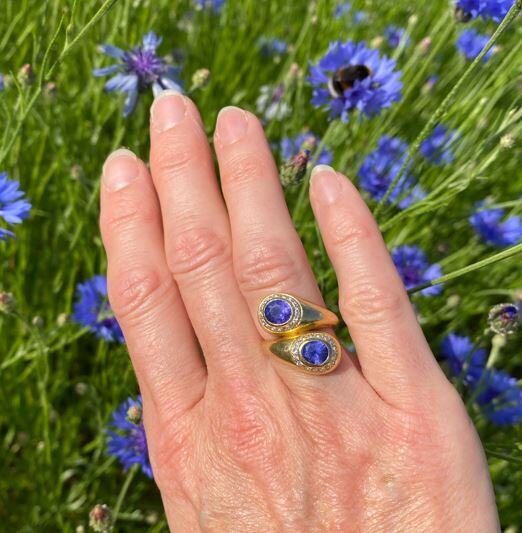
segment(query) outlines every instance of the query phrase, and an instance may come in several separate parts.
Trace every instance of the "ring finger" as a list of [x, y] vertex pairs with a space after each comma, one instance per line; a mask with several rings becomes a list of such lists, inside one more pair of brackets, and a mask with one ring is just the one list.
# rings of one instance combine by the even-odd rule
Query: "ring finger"
[[[254, 115], [235, 107], [227, 107], [220, 112], [216, 125], [215, 144], [220, 170], [222, 186], [231, 224], [233, 259], [236, 277], [256, 323], [259, 302], [268, 294], [274, 292], [288, 292], [319, 305], [325, 305], [300, 239], [294, 227], [285, 202], [278, 172], [260, 122]], [[350, 363], [347, 357], [343, 357], [337, 373], [344, 373]], [[288, 367], [289, 374], [296, 373], [295, 369]], [[261, 334], [266, 335], [260, 328]]]

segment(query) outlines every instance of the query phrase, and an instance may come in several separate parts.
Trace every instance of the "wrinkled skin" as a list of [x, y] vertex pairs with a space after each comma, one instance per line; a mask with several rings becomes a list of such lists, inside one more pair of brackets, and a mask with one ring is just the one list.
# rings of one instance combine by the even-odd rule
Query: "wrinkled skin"
[[366, 532], [499, 532], [499, 526], [491, 483], [480, 442], [458, 395], [443, 375], [428, 346], [372, 216], [350, 181], [327, 166], [314, 169], [310, 187], [311, 205], [340, 285], [339, 308], [354, 341], [357, 355], [344, 353], [339, 368], [324, 377], [305, 374], [266, 353], [260, 341], [270, 338], [256, 323], [257, 305], [269, 292], [290, 292], [321, 305], [323, 301], [303, 249], [286, 208], [275, 165], [260, 123], [251, 113], [228, 107], [219, 114], [214, 138], [223, 195], [215, 176], [211, 150], [197, 108], [188, 98], [166, 91], [152, 107], [150, 170], [129, 151], [117, 151], [108, 158], [104, 168], [101, 201], [101, 227], [108, 258], [109, 299], [124, 332], [144, 402], [144, 419], [154, 473], [172, 532], [212, 531], [223, 532], [317, 531]]

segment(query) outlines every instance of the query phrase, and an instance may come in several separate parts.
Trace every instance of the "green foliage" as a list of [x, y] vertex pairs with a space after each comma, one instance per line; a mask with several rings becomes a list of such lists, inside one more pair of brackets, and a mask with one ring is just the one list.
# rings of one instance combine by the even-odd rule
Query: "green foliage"
[[[122, 97], [103, 92], [103, 80], [92, 77], [91, 70], [110, 63], [96, 48], [102, 41], [126, 48], [138, 43], [145, 32], [152, 29], [164, 38], [161, 52], [183, 51], [182, 77], [187, 88], [197, 70], [208, 67], [211, 76], [207, 86], [192, 95], [201, 110], [210, 139], [218, 109], [231, 103], [255, 111], [261, 85], [283, 83], [292, 114], [283, 121], [271, 121], [266, 129], [272, 143], [310, 127], [334, 153], [334, 166], [355, 180], [361, 162], [383, 132], [411, 142], [414, 173], [429, 195], [404, 211], [371, 202], [389, 246], [417, 243], [449, 275], [441, 297], [412, 296], [427, 336], [437, 354], [439, 340], [449, 331], [461, 332], [487, 344], [487, 309], [500, 302], [521, 298], [520, 246], [477, 269], [471, 266], [496, 252], [479, 242], [466, 221], [475, 202], [488, 197], [514, 214], [521, 214], [522, 152], [522, 36], [520, 16], [495, 36], [497, 51], [487, 63], [477, 61], [472, 69], [453, 47], [460, 26], [455, 22], [451, 2], [361, 1], [351, 3], [369, 13], [366, 21], [358, 25], [332, 17], [335, 2], [229, 0], [222, 14], [193, 10], [188, 1], [144, 0], [4, 0], [0, 9], [0, 70], [14, 81], [0, 96], [0, 169], [21, 182], [33, 206], [32, 217], [16, 229], [17, 239], [0, 244], [0, 290], [15, 294], [16, 313], [0, 315], [0, 522], [2, 531], [75, 531], [80, 524], [87, 528], [89, 510], [98, 502], [118, 508], [116, 531], [166, 531], [159, 494], [153, 483], [133, 470], [128, 478], [105, 452], [104, 428], [111, 411], [137, 388], [125, 348], [106, 344], [63, 318], [71, 312], [76, 283], [105, 271], [106, 263], [98, 229], [99, 171], [108, 152], [124, 144], [147, 160], [149, 92], [142, 94], [132, 117], [122, 119]], [[404, 94], [402, 101], [375, 119], [360, 121], [354, 117], [349, 123], [329, 122], [327, 114], [310, 106], [310, 89], [306, 81], [308, 61], [315, 61], [333, 40], [374, 40], [390, 22], [405, 27], [413, 44], [390, 50], [403, 72]], [[522, 427], [496, 428], [469, 407], [488, 454], [504, 528], [522, 523]], [[308, 175], [300, 186], [286, 191], [289, 205], [328, 304], [336, 310], [336, 279], [325, 254], [307, 199]], [[455, 163], [443, 168], [426, 164], [416, 154], [417, 145], [442, 115], [445, 124], [459, 131]], [[521, 334], [511, 336], [498, 355], [496, 365], [520, 377], [522, 367]], [[256, 42], [263, 35], [285, 39], [290, 51], [279, 60], [262, 59]], [[36, 74], [31, 84], [16, 82], [17, 71], [28, 62]], [[494, 24], [479, 21], [473, 24], [493, 33]], [[430, 90], [425, 83], [433, 73], [440, 81]], [[425, 49], [418, 43], [429, 35], [432, 45]]]

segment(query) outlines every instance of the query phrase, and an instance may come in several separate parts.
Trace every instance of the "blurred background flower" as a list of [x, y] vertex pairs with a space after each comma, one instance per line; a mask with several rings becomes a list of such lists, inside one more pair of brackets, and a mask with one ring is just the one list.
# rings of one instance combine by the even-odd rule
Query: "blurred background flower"
[[[384, 135], [379, 139], [377, 148], [367, 155], [358, 172], [360, 186], [365, 191], [375, 200], [381, 200], [396, 177], [404, 161], [409, 146], [399, 138]], [[424, 192], [420, 186], [414, 185], [414, 180], [407, 169], [394, 188], [388, 199], [389, 203], [397, 202], [398, 207], [402, 209], [408, 207], [414, 202], [424, 197]]]
[[[405, 34], [405, 29], [398, 26], [393, 25], [389, 25], [385, 28], [384, 35], [388, 44], [392, 48], [397, 48], [401, 42]], [[410, 41], [409, 37], [404, 40], [404, 45], [407, 46], [409, 45]]]
[[[425, 253], [418, 246], [412, 245], [404, 245], [394, 248], [391, 252], [392, 259], [407, 290], [433, 280], [442, 276], [442, 271], [440, 266], [436, 263], [430, 264]], [[420, 292], [425, 296], [432, 296], [440, 294], [444, 287], [440, 284], [435, 286], [426, 288]]]
[[105, 276], [99, 275], [95, 275], [90, 279], [77, 285], [76, 294], [76, 301], [74, 305], [72, 317], [73, 321], [82, 326], [86, 327], [98, 337], [110, 342], [115, 342], [124, 343], [124, 338], [120, 327], [113, 313], [108, 300], [107, 281]]
[[113, 412], [107, 435], [107, 446], [108, 454], [117, 458], [123, 467], [124, 471], [128, 471], [135, 464], [139, 465], [142, 472], [148, 477], [152, 479], [153, 475], [152, 469], [149, 458], [147, 443], [143, 422], [141, 418], [142, 408], [142, 400], [140, 395], [134, 400], [131, 396], [124, 402]]
[[496, 22], [500, 22], [505, 16], [514, 3], [514, 0], [456, 0], [455, 5], [459, 19], [465, 22], [480, 16], [485, 20], [490, 18]]
[[475, 385], [479, 382], [486, 363], [487, 353], [484, 348], [476, 347], [469, 337], [457, 334], [452, 332], [445, 337], [441, 344], [441, 354], [446, 361], [452, 374], [463, 381], [467, 385]]
[[207, 9], [215, 13], [220, 13], [223, 8], [225, 4], [225, 0], [195, 0], [195, 4], [198, 9]]
[[291, 108], [289, 104], [284, 101], [285, 87], [283, 84], [279, 84], [275, 86], [264, 85], [260, 88], [258, 97], [256, 101], [256, 107], [257, 111], [265, 121], [277, 120], [281, 120], [289, 116], [291, 112]]
[[266, 58], [276, 56], [280, 56], [284, 55], [287, 51], [287, 45], [285, 41], [272, 37], [263, 36], [258, 40], [258, 44], [260, 51], [261, 55]]
[[[310, 152], [310, 159], [314, 159], [316, 150], [319, 146], [322, 140], [312, 132], [306, 131], [299, 134], [294, 138], [286, 137], [281, 141], [280, 146], [282, 159], [287, 160], [293, 157], [299, 152], [307, 150]], [[331, 151], [327, 147], [323, 147], [317, 157], [316, 164], [320, 164], [331, 165], [333, 158]]]
[[469, 221], [479, 238], [485, 243], [497, 247], [503, 247], [516, 244], [522, 240], [522, 219], [518, 216], [513, 215], [502, 221], [505, 215], [505, 210], [501, 208], [487, 208], [485, 202], [479, 202], [476, 206], [476, 211], [470, 216]]
[[[7, 225], [15, 225], [19, 224], [28, 217], [32, 206], [25, 198], [25, 193], [21, 191], [19, 182], [9, 179], [6, 172], [0, 172], [0, 217]], [[9, 237], [14, 237], [14, 233], [8, 229], [0, 227], [0, 240], [4, 240]]]
[[448, 130], [444, 125], [440, 124], [434, 128], [434, 130], [431, 135], [423, 141], [420, 147], [420, 153], [430, 162], [437, 165], [442, 165], [451, 164], [454, 159], [452, 148], [453, 148], [453, 144], [457, 138], [457, 132]]
[[[472, 28], [461, 31], [456, 43], [457, 48], [462, 55], [468, 60], [472, 60], [477, 57], [489, 41], [490, 36], [481, 34]], [[494, 49], [493, 46], [485, 55], [482, 61], [485, 62], [490, 58], [493, 53]]]

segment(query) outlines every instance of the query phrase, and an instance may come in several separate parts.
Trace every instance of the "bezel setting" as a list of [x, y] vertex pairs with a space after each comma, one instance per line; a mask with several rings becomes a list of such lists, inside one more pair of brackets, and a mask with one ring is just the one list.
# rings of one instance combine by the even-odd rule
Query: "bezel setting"
[[[327, 334], [319, 332], [312, 332], [310, 333], [304, 334], [295, 339], [290, 350], [292, 359], [295, 365], [309, 372], [323, 373], [329, 370], [336, 365], [339, 354], [339, 348], [334, 338]], [[327, 344], [329, 351], [329, 356], [323, 364], [319, 365], [312, 365], [302, 357], [302, 350], [305, 344], [313, 340], [317, 340], [325, 342]]]
[[[274, 334], [284, 334], [297, 328], [301, 323], [303, 313], [303, 309], [299, 301], [292, 296], [284, 293], [276, 293], [268, 296], [260, 303], [258, 311], [258, 319], [262, 327], [267, 331]], [[286, 302], [291, 306], [292, 312], [290, 319], [285, 324], [273, 324], [265, 317], [265, 310], [267, 305], [274, 300], [282, 300]]]

